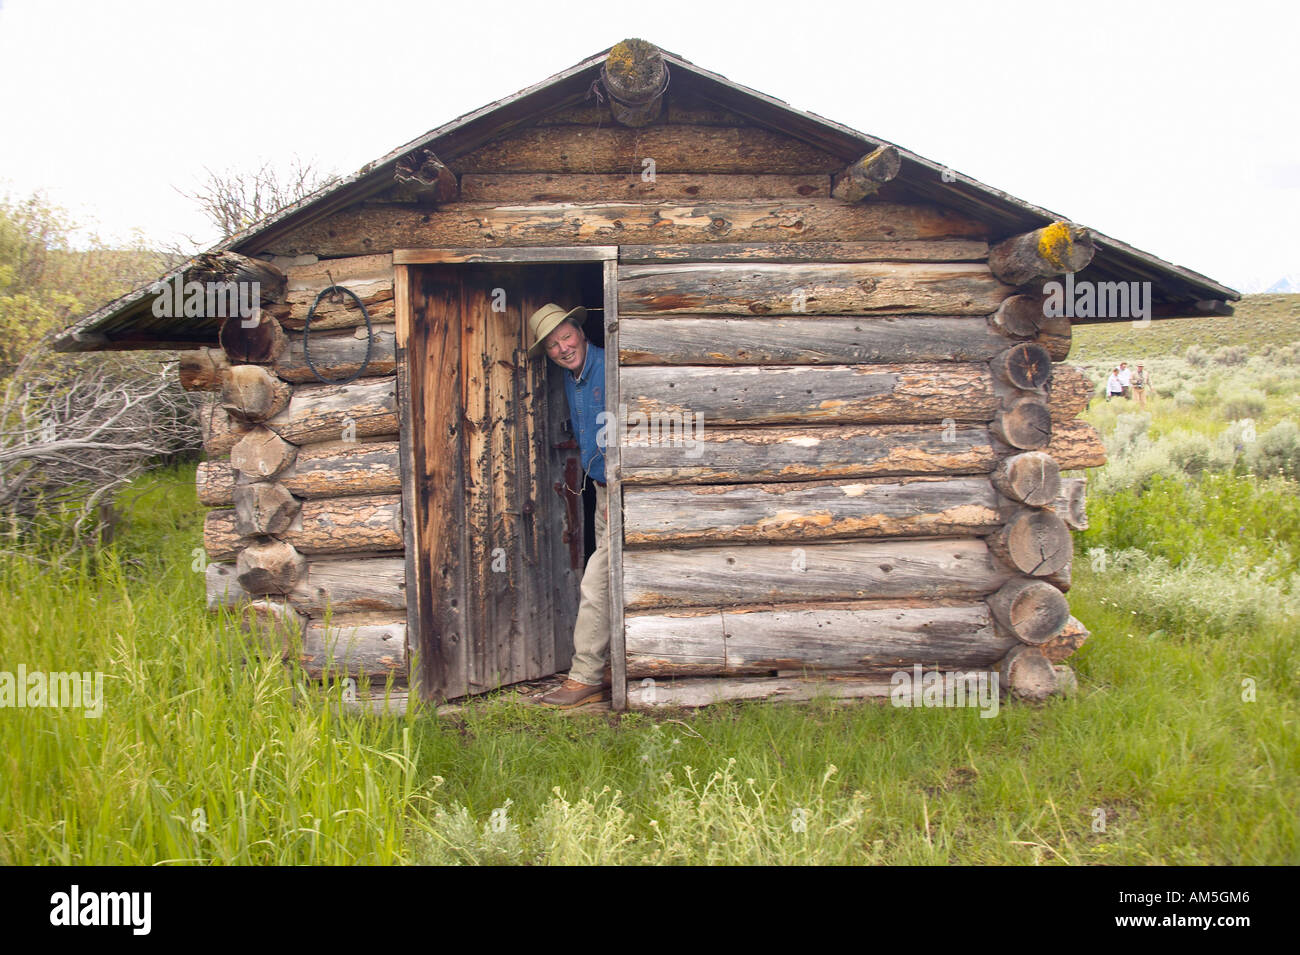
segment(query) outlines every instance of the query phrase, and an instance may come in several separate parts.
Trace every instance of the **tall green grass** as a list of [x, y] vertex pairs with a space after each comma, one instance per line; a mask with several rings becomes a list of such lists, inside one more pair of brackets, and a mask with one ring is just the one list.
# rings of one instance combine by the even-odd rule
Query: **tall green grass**
[[[193, 499], [191, 467], [157, 475], [128, 512], [116, 543], [59, 572], [12, 559], [0, 566], [0, 669], [101, 670], [106, 675], [104, 715], [94, 720], [73, 709], [0, 710], [0, 862], [11, 864], [701, 863], [1140, 864], [1298, 863], [1297, 809], [1300, 775], [1295, 628], [1262, 626], [1211, 633], [1161, 630], [1142, 603], [1113, 599], [1115, 581], [1078, 559], [1070, 606], [1094, 633], [1075, 658], [1081, 692], [1040, 706], [1004, 705], [992, 720], [967, 710], [897, 709], [881, 704], [730, 704], [705, 710], [610, 715], [553, 712], [505, 698], [476, 701], [455, 717], [414, 710], [395, 718], [352, 712], [270, 661], [245, 663], [234, 629], [203, 609], [202, 575], [196, 571], [202, 512]], [[1255, 702], [1243, 701], [1243, 680], [1254, 680]]]

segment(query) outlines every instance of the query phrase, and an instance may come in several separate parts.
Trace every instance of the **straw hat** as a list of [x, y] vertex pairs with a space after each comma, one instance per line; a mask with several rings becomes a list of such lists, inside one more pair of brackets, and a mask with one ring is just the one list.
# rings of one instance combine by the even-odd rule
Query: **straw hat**
[[586, 307], [579, 306], [567, 312], [562, 307], [549, 302], [533, 313], [529, 320], [529, 326], [534, 342], [527, 353], [530, 357], [540, 352], [545, 338], [566, 319], [572, 317], [581, 325], [586, 319]]

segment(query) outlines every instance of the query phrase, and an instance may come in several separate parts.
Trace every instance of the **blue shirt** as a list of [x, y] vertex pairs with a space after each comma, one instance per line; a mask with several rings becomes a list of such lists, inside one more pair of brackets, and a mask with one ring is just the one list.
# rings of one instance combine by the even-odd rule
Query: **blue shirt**
[[605, 395], [604, 386], [605, 372], [604, 349], [588, 342], [583, 366], [578, 375], [568, 372], [564, 375], [565, 392], [570, 414], [570, 421], [579, 445], [583, 469], [596, 481], [605, 482], [604, 442], [598, 443], [597, 436], [604, 419], [600, 417], [605, 410]]

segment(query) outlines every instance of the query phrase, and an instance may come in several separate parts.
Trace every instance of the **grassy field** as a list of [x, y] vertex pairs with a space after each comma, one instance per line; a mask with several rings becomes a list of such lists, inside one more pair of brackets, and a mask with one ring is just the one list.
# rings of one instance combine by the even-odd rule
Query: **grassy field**
[[[323, 704], [322, 693], [274, 663], [245, 663], [234, 629], [204, 611], [199, 508], [193, 496], [193, 466], [157, 473], [135, 492], [116, 543], [61, 571], [13, 558], [0, 561], [0, 669], [101, 671], [105, 676], [103, 715], [95, 719], [74, 708], [0, 710], [0, 863], [710, 863], [1275, 864], [1300, 862], [1300, 612], [1300, 506], [1284, 424], [1297, 419], [1295, 366], [1254, 356], [1237, 365], [1200, 366], [1186, 384], [1191, 403], [1158, 398], [1145, 421], [1129, 403], [1095, 401], [1088, 415], [1105, 434], [1113, 461], [1093, 478], [1089, 530], [1078, 534], [1071, 608], [1094, 634], [1074, 658], [1080, 692], [1039, 706], [1007, 704], [990, 720], [973, 709], [898, 709], [879, 704], [723, 705], [696, 712], [567, 715], [505, 700], [478, 700], [456, 716], [373, 716]], [[1250, 368], [1276, 379], [1249, 431], [1222, 406]], [[1120, 336], [1116, 328], [1080, 328], [1079, 347], [1103, 364], [1151, 341]], [[1241, 320], [1235, 334], [1257, 347], [1265, 336]], [[1259, 449], [1277, 431], [1274, 450]]]
[[1130, 322], [1115, 322], [1077, 325], [1070, 361], [1089, 361], [1097, 358], [1120, 355], [1123, 360], [1162, 357], [1181, 357], [1189, 346], [1196, 345], [1211, 351], [1220, 347], [1237, 345], [1255, 349], [1269, 343], [1282, 345], [1300, 342], [1300, 295], [1290, 294], [1246, 295], [1234, 305], [1234, 315], [1217, 317], [1154, 319], [1146, 327], [1136, 327]]

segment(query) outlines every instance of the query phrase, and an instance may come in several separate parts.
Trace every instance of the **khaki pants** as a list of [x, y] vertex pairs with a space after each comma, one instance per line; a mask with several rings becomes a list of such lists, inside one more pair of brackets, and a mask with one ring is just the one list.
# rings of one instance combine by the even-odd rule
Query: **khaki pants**
[[587, 562], [581, 584], [581, 598], [574, 629], [574, 655], [568, 677], [584, 684], [595, 685], [602, 683], [604, 667], [608, 661], [610, 597], [609, 592], [609, 552], [606, 533], [608, 500], [606, 488], [596, 484], [595, 538], [597, 547]]

